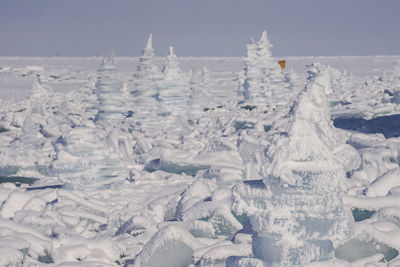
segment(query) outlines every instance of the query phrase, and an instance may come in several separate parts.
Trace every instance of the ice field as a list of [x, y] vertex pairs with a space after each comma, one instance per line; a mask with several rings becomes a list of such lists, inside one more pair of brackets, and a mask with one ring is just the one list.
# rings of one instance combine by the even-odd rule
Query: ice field
[[[244, 50], [244, 58], [183, 58], [171, 47], [156, 53], [166, 57], [156, 57], [150, 36], [140, 57], [71, 58], [53, 57], [30, 58], [20, 57], [0, 57], [0, 266], [203, 266], [262, 267], [267, 266], [400, 266], [400, 56], [302, 57], [275, 58], [271, 53], [271, 45], [265, 31], [259, 40], [250, 42]], [[287, 60], [282, 72], [277, 60]]]

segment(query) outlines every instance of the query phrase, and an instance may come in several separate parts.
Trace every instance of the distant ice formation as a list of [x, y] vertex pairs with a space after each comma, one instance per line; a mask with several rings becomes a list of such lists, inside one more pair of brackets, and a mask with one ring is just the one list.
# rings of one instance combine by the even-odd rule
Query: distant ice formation
[[251, 41], [251, 43], [247, 45], [247, 55], [244, 61], [245, 65], [244, 72], [244, 83], [243, 85], [245, 98], [244, 103], [247, 105], [253, 105], [258, 107], [259, 109], [266, 110], [271, 106], [278, 106], [290, 101], [286, 99], [287, 95], [288, 84], [286, 84], [278, 62], [273, 58], [270, 49], [272, 46], [268, 40], [266, 31], [263, 31], [261, 38], [258, 42]]
[[127, 112], [128, 108], [127, 98], [124, 94], [121, 83], [117, 80], [115, 67], [113, 66], [114, 62], [114, 55], [109, 56], [111, 57], [104, 58], [100, 67], [97, 72], [97, 78], [95, 86], [96, 87], [95, 92], [97, 94], [99, 102], [98, 105], [98, 112], [94, 121], [101, 122], [108, 124], [113, 124], [113, 125], [122, 123], [127, 116]]
[[204, 113], [204, 109], [209, 104], [205, 100], [209, 98], [211, 94], [207, 90], [209, 87], [209, 71], [207, 67], [203, 67], [201, 71], [193, 71], [193, 69], [191, 73], [190, 86], [190, 94], [188, 100], [189, 112], [189, 116], [196, 119], [200, 118]]
[[154, 61], [155, 54], [152, 45], [152, 35], [150, 33], [146, 46], [143, 50], [137, 66], [137, 70], [134, 75], [135, 81], [134, 88], [131, 90], [133, 110], [135, 118], [139, 120], [143, 127], [156, 129], [159, 124], [156, 119], [157, 115], [160, 111], [160, 107], [158, 102], [159, 82], [162, 78], [162, 74]]
[[[124, 138], [112, 136], [117, 128], [121, 134], [121, 127], [126, 117], [128, 108], [122, 88], [116, 77], [116, 71], [114, 65], [114, 54], [103, 59], [101, 65], [96, 74], [96, 78], [94, 92], [98, 97], [98, 101], [93, 108], [97, 109], [97, 113], [93, 121], [89, 120], [85, 121], [81, 124], [72, 128], [56, 141], [54, 143], [57, 154], [51, 165], [51, 173], [61, 178], [67, 188], [78, 190], [88, 190], [107, 188], [121, 184], [124, 180], [124, 176], [127, 169], [122, 163], [124, 158], [129, 157], [130, 153], [124, 149], [120, 152], [119, 148], [125, 145]], [[116, 138], [117, 144], [112, 140]]]
[[171, 80], [178, 79], [178, 80], [183, 78], [183, 74], [178, 65], [177, 58], [175, 54], [174, 55], [174, 50], [173, 46], [170, 46], [169, 49], [169, 53], [167, 57], [167, 60], [162, 72], [165, 80]]
[[51, 139], [48, 139], [46, 130], [49, 128], [48, 119], [51, 116], [50, 103], [52, 95], [50, 88], [46, 87], [41, 81], [39, 77], [34, 82], [30, 97], [27, 111], [21, 130], [21, 135], [19, 139], [19, 147], [15, 156], [19, 164], [27, 166], [41, 165], [44, 166], [48, 164], [50, 159], [54, 156], [54, 150], [51, 144]]
[[[172, 46], [171, 46], [162, 71], [160, 71], [154, 60], [154, 50], [152, 46], [152, 35], [150, 34], [147, 44], [140, 57], [136, 73], [134, 76], [136, 80], [134, 85], [134, 89], [131, 91], [133, 106], [133, 116], [141, 127], [157, 131], [170, 126], [171, 123], [179, 117], [182, 118], [186, 116], [187, 106], [189, 102], [190, 86], [190, 78], [187, 74], [182, 72]], [[163, 117], [163, 123], [160, 123], [156, 118], [159, 116]]]
[[393, 76], [399, 78], [400, 78], [400, 60], [399, 60], [395, 62], [394, 65]]
[[351, 104], [354, 91], [354, 84], [353, 77], [349, 74], [343, 71], [343, 72], [331, 67], [327, 67], [329, 72], [330, 72], [332, 92], [328, 97], [331, 103], [332, 108], [335, 109]]
[[167, 57], [165, 65], [162, 72], [163, 73], [163, 77], [159, 84], [159, 89], [158, 98], [161, 103], [159, 103], [164, 110], [163, 114], [164, 116], [168, 115], [170, 116], [169, 121], [177, 119], [178, 116], [182, 118], [186, 116], [188, 100], [190, 91], [189, 90], [189, 79], [188, 75], [184, 73], [180, 70], [176, 55], [175, 56], [174, 51], [172, 45], [169, 50], [169, 54]]
[[134, 76], [137, 78], [136, 86], [142, 87], [150, 87], [154, 81], [158, 80], [160, 77], [159, 68], [154, 64], [155, 51], [152, 45], [152, 34], [150, 34], [145, 48], [142, 50], [142, 54], [139, 59], [139, 63], [137, 67], [137, 71]]

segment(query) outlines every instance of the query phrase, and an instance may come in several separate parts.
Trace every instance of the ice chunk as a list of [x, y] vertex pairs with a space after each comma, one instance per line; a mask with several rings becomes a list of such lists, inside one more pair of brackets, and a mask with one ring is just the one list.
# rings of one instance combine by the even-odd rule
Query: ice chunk
[[366, 236], [360, 236], [362, 237], [352, 239], [335, 249], [335, 256], [340, 259], [346, 260], [351, 262], [365, 258], [371, 257], [377, 254], [383, 254], [386, 261], [389, 261], [396, 257], [399, 254], [398, 251], [390, 247], [385, 244], [379, 242], [373, 238]]
[[150, 267], [163, 266], [187, 266], [192, 263], [192, 257], [194, 249], [198, 248], [200, 244], [198, 242], [193, 236], [184, 229], [176, 226], [169, 226], [159, 230], [145, 246], [135, 259], [132, 266], [146, 266]]
[[13, 166], [8, 165], [0, 167], [0, 176], [9, 176], [17, 174], [17, 173], [20, 168], [17, 166]]
[[400, 208], [398, 207], [392, 207], [388, 206], [390, 207], [385, 207], [381, 209], [378, 210], [374, 216], [374, 218], [378, 220], [382, 220], [393, 223], [394, 224], [398, 226], [396, 227], [400, 227]]
[[396, 259], [392, 261], [387, 264], [387, 267], [395, 267], [400, 265], [400, 259]]
[[1, 254], [0, 261], [0, 265], [3, 266], [23, 266], [24, 259], [25, 257], [23, 253], [17, 249], [12, 248], [10, 247], [6, 247], [0, 246], [0, 256]]
[[231, 236], [235, 233], [242, 228], [242, 224], [238, 222], [236, 218], [235, 218], [230, 210], [226, 208], [222, 208], [215, 210], [211, 216], [208, 220], [213, 226], [215, 230], [215, 235]]
[[211, 223], [207, 221], [197, 220], [195, 220], [191, 222], [189, 226], [189, 231], [192, 235], [196, 237], [211, 238], [215, 238], [215, 230], [212, 223]]
[[282, 235], [278, 234], [270, 234], [268, 233], [264, 234], [256, 233], [253, 237], [253, 252], [256, 257], [261, 259], [270, 264], [285, 262], [285, 264], [301, 265], [305, 261], [311, 262], [316, 261], [325, 261], [332, 258], [334, 249], [331, 241], [320, 239], [309, 240], [301, 246], [294, 247], [286, 242], [282, 241]]
[[32, 195], [28, 193], [18, 192], [14, 192], [9, 195], [9, 196], [7, 200], [6, 200], [1, 208], [1, 212], [0, 213], [2, 218], [11, 218], [16, 214], [14, 213], [22, 209], [27, 202], [31, 199]]
[[88, 239], [80, 237], [75, 236], [70, 238], [63, 238], [54, 244], [54, 260], [57, 265], [66, 262], [72, 262], [76, 263], [83, 262], [85, 266], [87, 261], [89, 266], [91, 261], [97, 262], [97, 266], [105, 266], [115, 264], [115, 260], [119, 259], [119, 252], [117, 248], [112, 244], [111, 239], [106, 237], [102, 238], [98, 238]]
[[6, 246], [11, 248], [20, 250], [22, 253], [26, 254], [26, 258], [30, 257], [33, 259], [37, 259], [41, 256], [51, 253], [52, 249], [52, 242], [46, 237], [32, 228], [8, 219], [4, 219], [0, 218], [0, 243], [0, 247]]
[[251, 246], [248, 244], [235, 244], [231, 242], [227, 241], [222, 241], [210, 246], [197, 250], [194, 256], [195, 260], [201, 256], [201, 257], [197, 264], [200, 266], [208, 267], [221, 266], [231, 266], [228, 259], [229, 257], [251, 256]]
[[237, 257], [231, 257], [227, 259], [226, 266], [237, 267], [265, 267], [265, 265], [263, 261], [259, 259], [255, 258]]
[[148, 172], [153, 172], [157, 170], [161, 170], [166, 172], [169, 173], [181, 174], [183, 173], [187, 175], [194, 176], [195, 176], [198, 171], [207, 169], [211, 166], [196, 165], [190, 164], [185, 165], [162, 161], [161, 159], [155, 159], [151, 161], [145, 166], [145, 170], [150, 171]]
[[145, 232], [147, 226], [151, 225], [151, 222], [147, 219], [143, 217], [139, 216], [134, 216], [136, 217], [132, 217], [121, 226], [115, 234], [115, 236], [122, 235], [120, 234], [127, 233], [135, 237], [136, 236], [140, 235]]
[[24, 184], [32, 185], [33, 184], [40, 179], [36, 178], [35, 178], [16, 176], [10, 176], [4, 177], [0, 176], [0, 183], [13, 183], [19, 186], [19, 185]]
[[259, 141], [259, 139], [252, 136], [249, 136], [243, 133], [238, 140], [237, 143], [238, 150], [243, 160], [246, 165], [246, 179], [253, 180], [257, 179], [261, 179], [261, 167], [262, 161], [264, 157], [263, 156], [266, 144], [265, 142]]
[[234, 127], [237, 131], [240, 130], [250, 129], [254, 129], [255, 124], [254, 122], [242, 121], [235, 121], [234, 126]]
[[347, 205], [361, 209], [370, 210], [376, 210], [389, 206], [398, 207], [399, 205], [400, 197], [393, 196], [379, 197], [373, 197], [369, 198], [363, 197], [358, 197], [346, 196], [342, 199]]
[[377, 178], [366, 188], [365, 192], [366, 196], [371, 197], [382, 196], [386, 196], [390, 190], [391, 189], [397, 186], [400, 186], [400, 168], [398, 168], [390, 170]]

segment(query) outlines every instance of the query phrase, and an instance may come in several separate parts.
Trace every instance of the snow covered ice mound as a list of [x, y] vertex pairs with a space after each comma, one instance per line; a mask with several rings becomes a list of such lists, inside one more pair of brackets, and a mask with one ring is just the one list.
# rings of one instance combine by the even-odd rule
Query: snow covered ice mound
[[[235, 204], [237, 213], [249, 216], [253, 231], [253, 252], [255, 256], [268, 263], [281, 266], [298, 265], [302, 266], [315, 262], [321, 262], [333, 259], [334, 246], [347, 240], [352, 235], [353, 227], [353, 219], [350, 211], [345, 208], [342, 199], [344, 193], [346, 189], [346, 172], [358, 168], [361, 163], [357, 151], [345, 143], [345, 134], [334, 128], [330, 116], [328, 101], [326, 94], [330, 92], [330, 82], [329, 71], [322, 66], [313, 65], [308, 84], [295, 100], [288, 115], [288, 125], [284, 132], [278, 134], [268, 149], [267, 156], [268, 160], [265, 166], [264, 179], [265, 189], [245, 189], [242, 184], [236, 188], [237, 199]], [[249, 197], [257, 201], [258, 205], [249, 205]], [[247, 196], [253, 192], [256, 196]]]
[[[356, 117], [369, 120], [379, 115], [397, 115], [398, 75], [394, 65], [395, 57], [286, 58], [288, 67], [281, 73], [277, 60], [270, 53], [270, 44], [264, 32], [261, 40], [248, 46], [248, 55], [244, 58], [178, 58], [172, 49], [167, 57], [155, 57], [151, 35], [140, 58], [47, 58], [1, 58], [0, 71], [0, 265], [23, 266], [290, 266], [395, 266], [399, 264], [400, 194], [399, 172], [400, 164], [400, 143], [395, 127], [390, 127], [391, 135], [379, 132], [347, 131], [334, 128], [331, 119]], [[33, 93], [29, 99], [14, 103], [8, 100], [8, 87], [14, 89]], [[331, 67], [312, 63], [320, 60]]]

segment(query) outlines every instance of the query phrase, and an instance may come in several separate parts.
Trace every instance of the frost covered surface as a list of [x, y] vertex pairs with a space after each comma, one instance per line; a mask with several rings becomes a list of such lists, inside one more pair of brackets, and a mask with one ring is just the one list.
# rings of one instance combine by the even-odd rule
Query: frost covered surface
[[286, 58], [287, 68], [281, 72], [265, 31], [259, 41], [249, 44], [245, 58], [180, 58], [171, 47], [167, 57], [155, 57], [151, 34], [140, 58], [0, 58], [0, 265], [23, 266], [124, 266], [356, 266], [395, 266], [399, 265], [400, 235], [400, 129], [398, 120], [400, 88], [399, 57]]

